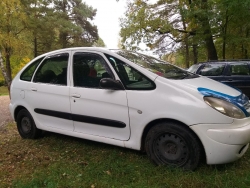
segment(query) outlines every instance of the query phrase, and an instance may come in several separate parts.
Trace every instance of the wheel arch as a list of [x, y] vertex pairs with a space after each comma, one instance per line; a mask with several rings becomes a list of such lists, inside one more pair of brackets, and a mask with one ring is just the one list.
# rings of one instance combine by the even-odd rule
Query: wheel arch
[[196, 133], [191, 129], [190, 130], [189, 126], [182, 122], [174, 119], [164, 118], [160, 119], [157, 119], [150, 122], [145, 126], [141, 139], [141, 145], [140, 149], [141, 151], [145, 151], [145, 140], [148, 133], [150, 129], [159, 123], [166, 122], [171, 122], [181, 125], [179, 126], [187, 127], [192, 134], [194, 135], [199, 142], [202, 152], [202, 156], [206, 157], [205, 150], [203, 145], [200, 139]]
[[14, 120], [17, 121], [17, 116], [19, 112], [23, 109], [26, 109], [28, 111], [24, 106], [17, 106], [14, 111]]

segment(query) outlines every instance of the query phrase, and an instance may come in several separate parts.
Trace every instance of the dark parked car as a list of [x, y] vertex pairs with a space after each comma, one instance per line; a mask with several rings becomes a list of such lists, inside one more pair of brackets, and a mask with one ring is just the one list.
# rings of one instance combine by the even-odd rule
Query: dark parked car
[[250, 97], [250, 61], [223, 61], [221, 62], [210, 62], [195, 64], [191, 66], [188, 70], [190, 72], [198, 74], [204, 76], [206, 76], [217, 81], [219, 81], [223, 83], [239, 89], [245, 94], [249, 97]]

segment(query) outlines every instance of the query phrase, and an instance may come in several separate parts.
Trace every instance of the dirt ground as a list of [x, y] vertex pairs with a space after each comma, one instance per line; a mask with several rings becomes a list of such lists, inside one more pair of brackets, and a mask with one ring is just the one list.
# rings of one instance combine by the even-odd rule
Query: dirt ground
[[10, 100], [9, 96], [0, 96], [0, 127], [1, 127], [7, 124], [8, 122], [13, 121], [10, 114], [9, 110], [9, 106]]

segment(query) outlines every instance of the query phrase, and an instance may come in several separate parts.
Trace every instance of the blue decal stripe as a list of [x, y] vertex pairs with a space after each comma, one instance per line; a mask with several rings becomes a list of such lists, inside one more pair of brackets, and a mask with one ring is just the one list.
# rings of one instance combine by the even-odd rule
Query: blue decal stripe
[[222, 99], [227, 101], [233, 104], [242, 110], [247, 117], [249, 117], [249, 113], [246, 110], [244, 106], [249, 103], [249, 100], [247, 96], [246, 96], [242, 93], [238, 96], [233, 96], [216, 91], [205, 88], [202, 88], [200, 87], [196, 89], [203, 95], [206, 96], [210, 96]]

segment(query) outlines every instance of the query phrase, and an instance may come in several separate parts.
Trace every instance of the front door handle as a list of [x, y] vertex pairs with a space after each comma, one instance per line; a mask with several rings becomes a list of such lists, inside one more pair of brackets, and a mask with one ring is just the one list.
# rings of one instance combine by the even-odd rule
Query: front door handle
[[37, 91], [37, 89], [33, 87], [32, 86], [31, 91]]
[[80, 98], [82, 96], [79, 94], [72, 94], [72, 97], [76, 98]]
[[228, 79], [228, 81], [234, 81], [232, 79]]

